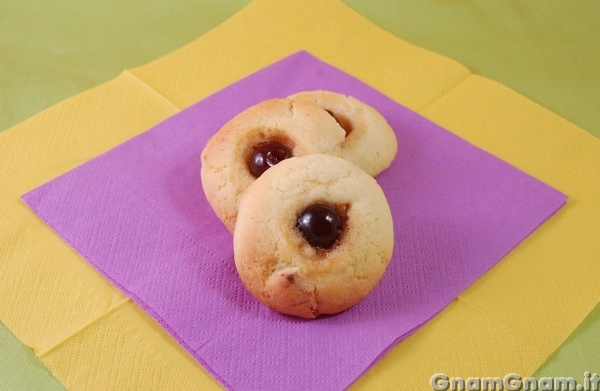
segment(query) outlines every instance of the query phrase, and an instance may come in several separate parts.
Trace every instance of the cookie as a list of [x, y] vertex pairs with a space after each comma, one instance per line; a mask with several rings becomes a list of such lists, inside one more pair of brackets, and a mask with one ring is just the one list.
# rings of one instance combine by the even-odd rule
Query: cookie
[[238, 200], [243, 191], [268, 168], [289, 157], [320, 153], [340, 155], [340, 146], [344, 139], [344, 132], [332, 117], [313, 103], [282, 98], [264, 101], [241, 112], [224, 125], [207, 143], [201, 154], [201, 177], [203, 189], [208, 201], [217, 215], [229, 230], [233, 232], [238, 211]]
[[389, 167], [397, 152], [398, 148], [397, 140], [394, 132], [385, 119], [375, 108], [353, 97], [329, 91], [318, 90], [301, 92], [288, 97], [295, 101], [309, 101], [321, 107], [334, 117], [347, 134], [341, 146], [341, 156], [345, 159], [356, 165], [372, 176], [377, 175]]
[[242, 282], [253, 296], [264, 305], [278, 312], [305, 318], [314, 318], [322, 314], [335, 314], [350, 308], [368, 295], [381, 279], [391, 259], [394, 242], [392, 217], [385, 195], [375, 179], [354, 165], [343, 159], [326, 155], [317, 154], [288, 159], [271, 168], [249, 186], [241, 197], [234, 235], [234, 255], [236, 268]]

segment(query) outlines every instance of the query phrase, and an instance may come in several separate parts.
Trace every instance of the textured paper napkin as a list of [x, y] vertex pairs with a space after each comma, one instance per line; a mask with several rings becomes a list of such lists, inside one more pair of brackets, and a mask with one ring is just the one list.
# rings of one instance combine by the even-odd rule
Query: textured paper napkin
[[337, 2], [294, 2], [258, 0], [194, 43], [146, 66], [126, 73], [106, 84], [65, 101], [0, 135], [0, 176], [3, 180], [0, 196], [0, 234], [9, 248], [0, 253], [0, 318], [27, 345], [31, 347], [68, 389], [136, 389], [152, 387], [163, 389], [207, 389], [219, 386], [154, 322], [88, 266], [19, 201], [20, 195], [143, 131], [175, 112], [178, 106], [185, 107], [264, 66], [303, 48], [357, 77], [406, 106], [417, 109], [455, 133], [569, 195], [569, 202], [558, 215], [542, 226], [429, 323], [391, 351], [355, 385], [362, 389], [430, 389], [427, 382], [433, 370], [464, 376], [500, 374], [510, 371], [531, 374], [598, 303], [600, 271], [595, 265], [600, 249], [595, 233], [600, 229], [600, 183], [591, 179], [600, 176], [599, 141], [572, 124], [498, 84], [472, 75], [458, 63], [411, 45], [379, 29]]
[[[564, 204], [567, 197], [500, 160], [467, 143], [346, 74], [301, 51], [205, 99], [132, 140], [25, 195], [24, 199], [45, 222], [110, 280], [143, 307], [227, 387], [238, 390], [310, 390], [346, 388], [384, 352], [439, 311]], [[372, 295], [352, 309], [340, 315], [308, 322], [275, 314], [253, 300], [240, 283], [234, 269], [231, 236], [215, 216], [203, 195], [199, 179], [199, 154], [206, 142], [226, 121], [245, 108], [266, 99], [314, 89], [324, 89], [351, 94], [379, 109], [395, 130], [401, 150], [396, 160], [378, 179], [388, 199], [394, 218], [395, 252], [387, 274]]]

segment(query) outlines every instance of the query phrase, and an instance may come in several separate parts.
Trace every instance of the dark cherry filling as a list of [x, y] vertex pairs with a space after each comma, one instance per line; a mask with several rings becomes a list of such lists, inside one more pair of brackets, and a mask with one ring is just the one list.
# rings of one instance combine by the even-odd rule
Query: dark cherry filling
[[343, 225], [343, 219], [341, 215], [335, 208], [325, 204], [315, 204], [308, 207], [302, 211], [297, 220], [297, 227], [308, 243], [312, 246], [317, 248], [326, 249], [331, 248], [337, 241], [342, 231]]
[[250, 173], [256, 178], [260, 177], [266, 170], [284, 160], [293, 156], [289, 148], [283, 144], [277, 141], [267, 141], [256, 145], [248, 163]]

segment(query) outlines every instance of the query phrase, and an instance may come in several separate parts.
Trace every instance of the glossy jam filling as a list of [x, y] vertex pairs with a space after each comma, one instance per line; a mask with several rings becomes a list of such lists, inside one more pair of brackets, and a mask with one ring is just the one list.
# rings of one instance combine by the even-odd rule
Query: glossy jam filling
[[343, 229], [344, 219], [340, 213], [334, 207], [324, 204], [312, 204], [302, 211], [298, 217], [296, 225], [302, 235], [309, 244], [314, 247], [320, 249], [328, 249], [334, 246], [339, 239]]
[[288, 158], [292, 157], [292, 152], [287, 146], [277, 141], [265, 141], [255, 146], [252, 154], [248, 162], [248, 167], [251, 174], [256, 178], [260, 177], [266, 170], [284, 160]]

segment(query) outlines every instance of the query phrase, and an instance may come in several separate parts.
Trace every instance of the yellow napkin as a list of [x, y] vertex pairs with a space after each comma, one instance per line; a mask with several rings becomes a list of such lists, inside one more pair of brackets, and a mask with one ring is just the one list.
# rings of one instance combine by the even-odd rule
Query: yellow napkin
[[214, 389], [220, 387], [158, 325], [107, 282], [26, 208], [18, 196], [145, 130], [161, 120], [233, 82], [302, 48], [364, 81], [408, 107], [415, 109], [461, 136], [571, 196], [568, 205], [532, 235], [432, 321], [393, 350], [356, 383], [356, 389], [431, 389], [427, 381], [435, 371], [453, 376], [501, 376], [509, 371], [529, 375], [563, 340], [598, 302], [600, 270], [595, 266], [600, 247], [594, 236], [600, 229], [600, 183], [591, 179], [600, 177], [600, 141], [579, 128], [496, 83], [473, 75], [459, 63], [408, 44], [379, 28], [337, 1], [296, 1], [258, 0], [193, 43], [148, 65], [126, 72], [112, 81], [63, 102], [0, 135], [0, 244], [0, 319], [39, 356], [67, 388], [75, 390], [136, 389]]

